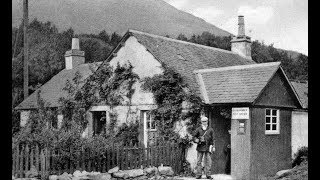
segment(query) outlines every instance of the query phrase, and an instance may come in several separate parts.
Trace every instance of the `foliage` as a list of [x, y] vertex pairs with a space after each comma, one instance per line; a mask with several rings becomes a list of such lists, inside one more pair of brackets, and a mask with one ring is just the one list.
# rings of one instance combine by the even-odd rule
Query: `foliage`
[[182, 167], [183, 165], [182, 170], [180, 174], [181, 176], [190, 177], [194, 177], [195, 175], [194, 171], [192, 171], [190, 164], [187, 160], [184, 160], [182, 165]]
[[81, 50], [85, 52], [85, 57], [86, 63], [99, 62], [104, 61], [108, 56], [111, 51], [112, 48], [113, 47], [106, 43], [102, 40], [95, 38], [88, 38], [80, 37], [80, 44]]
[[302, 162], [306, 160], [307, 162], [308, 160], [308, 147], [304, 146], [302, 148], [301, 146], [295, 154], [294, 153], [294, 158], [292, 163], [292, 167], [295, 167], [296, 165], [300, 165]]
[[[50, 22], [43, 22], [33, 19], [30, 23], [28, 28], [29, 52], [29, 94], [33, 92], [36, 88], [45, 83], [65, 67], [65, 58], [64, 56], [65, 52], [71, 49], [71, 39], [76, 36], [72, 28], [59, 32], [56, 26]], [[110, 37], [105, 31], [101, 31], [98, 35], [90, 34], [85, 34], [79, 35], [80, 40], [81, 50], [85, 50], [85, 59], [87, 63], [91, 62], [104, 61], [111, 50], [121, 37], [116, 32], [111, 36], [114, 38], [108, 38]], [[13, 107], [17, 106], [23, 99], [23, 74], [23, 28], [22, 24], [17, 28], [12, 28], [13, 31], [12, 36], [12, 48], [13, 52], [12, 67], [12, 85], [15, 90], [11, 93], [14, 98], [12, 100]]]
[[[60, 99], [61, 104], [62, 106], [58, 109], [49, 108], [47, 104], [40, 97], [40, 91], [37, 91], [38, 97], [38, 108], [32, 114], [26, 126], [13, 137], [13, 148], [20, 144], [39, 145], [41, 149], [47, 147], [59, 154], [58, 158], [54, 166], [57, 168], [61, 167], [69, 161], [69, 158], [75, 164], [80, 152], [85, 152], [85, 154], [81, 155], [84, 160], [88, 160], [90, 158], [98, 158], [104, 155], [106, 148], [116, 145], [125, 145], [131, 142], [137, 143], [138, 131], [138, 124], [133, 122], [127, 125], [122, 125], [117, 132], [109, 131], [105, 134], [101, 134], [88, 138], [82, 138], [82, 134], [87, 124], [85, 113], [88, 107], [90, 107], [90, 103], [100, 102], [90, 96], [95, 95], [95, 90], [99, 89], [102, 85], [98, 82], [106, 82], [105, 86], [118, 90], [123, 86], [132, 88], [131, 83], [134, 83], [136, 76], [132, 71], [132, 66], [130, 65], [122, 67], [118, 65], [114, 71], [110, 71], [110, 75], [107, 79], [106, 74], [99, 76], [92, 76], [94, 80], [102, 80], [100, 81], [94, 81], [97, 88], [91, 87], [90, 91], [84, 87], [85, 88], [80, 88], [85, 81], [79, 72], [76, 72], [74, 78], [66, 83], [66, 87], [63, 89], [67, 92], [68, 96]], [[59, 111], [63, 113], [64, 117], [61, 129], [50, 128], [50, 124], [57, 119], [56, 118]], [[132, 95], [132, 91], [129, 90], [124, 93], [129, 99]], [[117, 114], [113, 114], [114, 121], [116, 124], [117, 118]], [[107, 69], [111, 70], [111, 68], [107, 66]], [[110, 104], [114, 104], [114, 102], [110, 102]]]
[[[180, 74], [176, 73], [174, 70], [163, 65], [164, 69], [163, 74], [152, 76], [154, 77], [148, 77], [143, 80], [142, 88], [146, 91], [152, 92], [154, 97], [155, 103], [157, 104], [157, 108], [151, 111], [153, 118], [156, 122], [160, 137], [164, 138], [164, 140], [173, 140], [182, 144], [189, 145], [189, 140], [187, 136], [188, 142], [183, 141], [180, 137], [174, 130], [174, 126], [177, 121], [182, 120], [189, 120], [188, 126], [192, 129], [194, 125], [198, 124], [201, 111], [201, 100], [193, 93], [189, 91], [187, 85], [183, 80]], [[181, 112], [184, 108], [188, 108], [189, 111], [186, 113]], [[187, 102], [187, 107], [184, 107], [183, 106], [183, 102]]]
[[117, 135], [115, 137], [116, 141], [121, 142], [123, 146], [124, 145], [137, 145], [139, 140], [138, 141], [139, 129], [139, 123], [137, 122], [130, 122], [129, 124], [123, 123], [119, 128]]

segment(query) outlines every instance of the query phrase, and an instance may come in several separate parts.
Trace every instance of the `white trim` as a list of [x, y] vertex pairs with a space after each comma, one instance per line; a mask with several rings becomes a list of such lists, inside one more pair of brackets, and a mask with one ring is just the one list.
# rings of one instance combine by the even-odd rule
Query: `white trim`
[[284, 75], [286, 80], [288, 83], [290, 87], [293, 91], [301, 107], [302, 108], [303, 108], [303, 104], [300, 99], [295, 89], [287, 77], [284, 71], [281, 67], [280, 65], [280, 70], [281, 70], [283, 75]]
[[261, 63], [257, 64], [241, 65], [231, 66], [216, 68], [206, 69], [202, 69], [194, 70], [194, 73], [203, 73], [210, 72], [221, 71], [234, 70], [250, 68], [255, 68], [271, 66], [279, 66], [280, 64], [280, 62], [272, 62], [268, 63]]
[[147, 144], [148, 140], [148, 134], [146, 126], [147, 126], [146, 119], [146, 115], [145, 111], [142, 112], [143, 116], [143, 130], [144, 144], [146, 148], [148, 146], [148, 142]]
[[207, 92], [205, 86], [202, 76], [200, 73], [198, 73], [196, 74], [197, 78], [197, 79], [199, 83], [200, 87], [200, 91], [202, 95], [205, 102], [205, 103], [209, 103], [209, 100]]
[[109, 111], [110, 109], [110, 107], [108, 106], [102, 105], [104, 106], [92, 106], [89, 111]]
[[[265, 133], [266, 135], [275, 134], [280, 134], [280, 111], [279, 109], [267, 108], [266, 107], [264, 114], [264, 127]], [[270, 117], [270, 123], [267, 124], [270, 124], [270, 130], [266, 130], [266, 117]], [[276, 117], [276, 123], [272, 123], [272, 117]], [[276, 110], [277, 113], [276, 116], [272, 115], [272, 111], [275, 110]], [[272, 125], [275, 124], [276, 124], [276, 130], [272, 130]], [[270, 110], [270, 115], [267, 116], [266, 113], [267, 110]]]

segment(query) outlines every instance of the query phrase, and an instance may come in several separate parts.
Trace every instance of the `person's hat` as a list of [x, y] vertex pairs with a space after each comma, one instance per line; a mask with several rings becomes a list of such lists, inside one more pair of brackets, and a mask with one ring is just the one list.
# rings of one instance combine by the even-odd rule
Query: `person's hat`
[[202, 118], [201, 116], [201, 121], [208, 121], [208, 118], [204, 116]]

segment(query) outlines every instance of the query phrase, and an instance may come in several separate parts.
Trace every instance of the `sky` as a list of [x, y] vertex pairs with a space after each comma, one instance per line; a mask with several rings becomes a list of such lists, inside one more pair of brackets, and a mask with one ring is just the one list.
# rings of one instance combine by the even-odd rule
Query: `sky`
[[274, 47], [289, 50], [297, 51], [306, 55], [308, 55], [308, 0], [229, 0], [163, 0], [178, 9], [189, 13], [201, 18], [210, 23], [233, 34], [237, 35], [238, 27], [237, 23], [238, 19], [238, 15], [244, 15], [246, 35], [250, 36], [252, 40], [258, 40], [263, 42], [268, 45], [273, 43]]

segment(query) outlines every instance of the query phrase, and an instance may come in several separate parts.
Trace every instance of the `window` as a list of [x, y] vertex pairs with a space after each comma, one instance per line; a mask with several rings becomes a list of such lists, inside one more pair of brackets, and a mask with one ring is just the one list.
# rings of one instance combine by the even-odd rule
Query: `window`
[[279, 119], [280, 121], [279, 114], [279, 110], [273, 109], [266, 109], [265, 114], [265, 133], [268, 134], [278, 134], [280, 133], [279, 128]]
[[106, 131], [106, 111], [92, 111], [93, 119], [93, 135], [97, 135], [103, 133], [107, 132]]
[[150, 111], [146, 111], [144, 112], [145, 114], [144, 116], [146, 119], [145, 118], [146, 122], [146, 129], [149, 130], [156, 130], [156, 126], [155, 122], [152, 118], [151, 113]]

